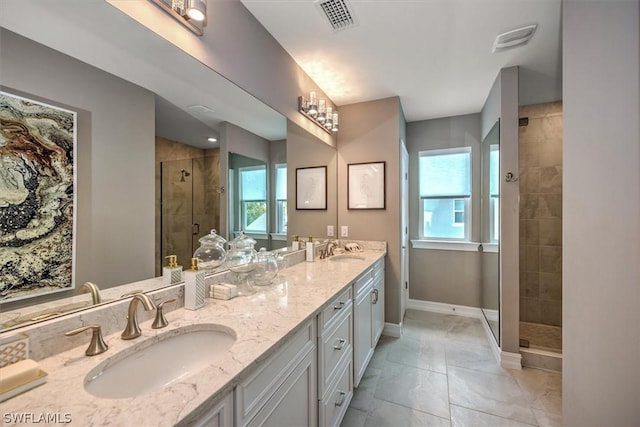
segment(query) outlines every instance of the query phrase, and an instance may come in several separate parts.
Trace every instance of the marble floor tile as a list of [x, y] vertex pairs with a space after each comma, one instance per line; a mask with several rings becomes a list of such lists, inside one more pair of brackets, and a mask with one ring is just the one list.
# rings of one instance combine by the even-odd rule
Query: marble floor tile
[[355, 392], [350, 404], [350, 407], [361, 411], [368, 412], [372, 409], [376, 388], [382, 371], [372, 367], [368, 367], [363, 376]]
[[525, 424], [520, 422], [474, 410], [455, 405], [451, 405], [451, 418], [452, 427], [531, 427], [531, 424]]
[[350, 406], [347, 411], [341, 423], [341, 427], [364, 427], [365, 425], [368, 414], [369, 413], [365, 411], [361, 411]]
[[375, 398], [432, 414], [449, 420], [449, 403], [447, 381], [447, 376], [444, 374], [412, 367], [391, 362], [387, 362], [386, 366], [381, 375], [375, 393]]
[[509, 371], [500, 366], [492, 352], [489, 346], [471, 345], [463, 343], [450, 341], [446, 343], [445, 347], [446, 355], [446, 360], [447, 366], [455, 366], [484, 372], [494, 374], [505, 375], [509, 375]]
[[395, 427], [431, 425], [445, 425], [464, 426], [562, 427], [561, 374], [528, 368], [521, 371], [502, 369], [494, 358], [485, 332], [479, 320], [452, 315], [408, 310], [404, 322], [404, 335], [400, 338], [382, 337], [360, 385], [356, 390], [342, 425], [347, 426]]
[[530, 406], [535, 409], [541, 410], [545, 412], [557, 415], [562, 415], [562, 409], [561, 401], [562, 393], [562, 377], [560, 373], [524, 367], [521, 371], [513, 371], [512, 375], [516, 379], [522, 390], [529, 394]]
[[439, 427], [449, 427], [451, 422], [447, 419], [436, 416], [403, 406], [394, 404], [383, 400], [375, 401], [374, 411], [370, 412], [366, 420], [365, 426], [376, 427], [386, 427], [405, 426], [426, 427], [430, 426]]
[[529, 405], [529, 394], [522, 390], [515, 379], [511, 376], [497, 375], [456, 367], [449, 367], [448, 374], [450, 398], [451, 404], [462, 406], [506, 418], [534, 425], [536, 421]]
[[540, 427], [562, 427], [562, 414], [553, 414], [537, 409], [531, 409], [537, 421], [537, 425]]
[[389, 349], [386, 359], [387, 361], [446, 374], [446, 367], [445, 348], [444, 343], [436, 340], [423, 340], [419, 341], [405, 340]]

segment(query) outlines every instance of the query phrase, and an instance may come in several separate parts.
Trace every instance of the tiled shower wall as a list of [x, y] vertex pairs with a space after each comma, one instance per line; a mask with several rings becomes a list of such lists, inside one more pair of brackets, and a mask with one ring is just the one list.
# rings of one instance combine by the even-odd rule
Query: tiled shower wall
[[562, 102], [520, 106], [519, 117], [528, 117], [528, 125], [519, 127], [520, 201], [520, 321], [562, 327]]
[[[219, 228], [220, 216], [220, 195], [217, 191], [219, 184], [219, 165], [220, 157], [218, 148], [206, 150], [200, 149], [156, 136], [156, 261], [155, 265], [156, 276], [160, 276], [165, 254], [160, 254], [161, 242], [171, 247], [171, 253], [178, 255], [178, 262], [186, 268], [194, 251], [198, 246], [198, 238], [209, 233], [212, 228]], [[169, 213], [163, 220], [165, 227], [165, 234], [160, 228], [161, 196], [161, 166], [163, 161], [173, 177], [165, 191], [165, 196], [169, 196], [165, 203], [164, 210]], [[179, 181], [181, 167], [192, 174], [183, 182]], [[193, 237], [192, 223], [200, 224], [200, 233]], [[193, 199], [184, 198], [187, 193], [193, 196]]]

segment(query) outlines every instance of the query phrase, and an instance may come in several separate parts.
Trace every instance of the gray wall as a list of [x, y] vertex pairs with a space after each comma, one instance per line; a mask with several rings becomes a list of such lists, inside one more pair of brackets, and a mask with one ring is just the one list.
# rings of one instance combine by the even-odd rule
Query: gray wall
[[[410, 290], [409, 297], [413, 299], [476, 307], [480, 307], [481, 283], [481, 268], [479, 252], [452, 251], [410, 248]], [[419, 239], [419, 215], [420, 203], [417, 196], [419, 191], [418, 153], [425, 150], [462, 147], [472, 147], [472, 194], [480, 195], [481, 176], [480, 172], [481, 168], [480, 135], [481, 128], [480, 113], [461, 116], [407, 123], [407, 146], [409, 153], [409, 194], [411, 195], [409, 203], [409, 239]], [[471, 241], [480, 242], [480, 197], [472, 197], [472, 212]]]
[[[326, 144], [288, 119], [287, 124], [287, 176], [288, 182], [287, 186], [288, 206], [288, 236], [297, 235], [306, 240], [310, 236], [317, 238], [326, 238], [327, 225], [333, 225], [336, 231], [337, 217], [337, 156], [336, 149]], [[296, 168], [315, 167], [318, 166], [327, 166], [327, 210], [296, 210]]]
[[139, 87], [3, 29], [0, 29], [0, 73], [4, 90], [78, 111], [77, 178], [76, 285], [90, 280], [103, 288], [148, 278], [154, 276], [154, 201], [155, 189], [154, 172], [155, 138], [154, 95]]
[[[401, 271], [400, 252], [400, 140], [404, 125], [404, 117], [401, 110], [399, 98], [393, 97], [380, 100], [349, 105], [340, 107], [340, 131], [338, 137], [338, 180], [341, 184], [338, 189], [338, 228], [343, 225], [349, 227], [349, 238], [354, 239], [386, 241], [388, 252], [385, 265], [385, 320], [389, 323], [400, 324], [400, 306], [401, 302], [400, 275]], [[351, 163], [373, 162], [386, 161], [386, 210], [349, 210], [347, 202], [347, 165]]]
[[563, 425], [568, 426], [637, 426], [640, 422], [640, 309], [640, 190], [640, 132], [638, 121], [640, 114], [640, 36], [640, 6], [638, 0], [618, 1], [598, 1], [564, 0], [563, 7], [564, 97], [563, 174]]

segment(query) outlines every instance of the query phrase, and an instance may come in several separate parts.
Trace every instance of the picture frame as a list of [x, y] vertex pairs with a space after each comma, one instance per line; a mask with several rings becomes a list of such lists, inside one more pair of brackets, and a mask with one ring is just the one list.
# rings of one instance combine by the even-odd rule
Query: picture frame
[[386, 209], [386, 161], [380, 161], [378, 162], [356, 163], [348, 164], [347, 188], [348, 210], [382, 210]]
[[0, 90], [0, 116], [3, 120], [2, 127], [3, 133], [8, 140], [2, 155], [4, 187], [11, 189], [6, 191], [5, 198], [10, 200], [4, 215], [0, 216], [0, 227], [8, 232], [4, 238], [12, 237], [11, 244], [0, 248], [0, 263], [3, 267], [0, 272], [0, 302], [6, 303], [75, 289], [77, 202], [77, 112], [49, 103]]
[[327, 210], [327, 166], [317, 166], [315, 167], [310, 167], [296, 168], [296, 210]]

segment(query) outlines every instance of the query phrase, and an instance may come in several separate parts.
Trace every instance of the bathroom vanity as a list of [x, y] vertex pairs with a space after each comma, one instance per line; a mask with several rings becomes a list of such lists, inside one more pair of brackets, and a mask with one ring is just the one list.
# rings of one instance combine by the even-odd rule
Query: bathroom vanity
[[[86, 344], [39, 360], [40, 367], [49, 374], [45, 384], [2, 403], [4, 414], [68, 414], [72, 425], [102, 425], [106, 423], [121, 425], [213, 425], [224, 426], [283, 425], [336, 426], [340, 424], [353, 394], [354, 383], [358, 384], [384, 326], [384, 271], [385, 245], [381, 244], [377, 250], [368, 249], [356, 256], [338, 256], [313, 262], [301, 262], [281, 271], [272, 285], [260, 288], [254, 295], [235, 298], [227, 301], [207, 299], [205, 307], [196, 311], [180, 309], [165, 314], [170, 325], [163, 329], [151, 329], [151, 320], [141, 322], [142, 337], [131, 341], [121, 340], [119, 332], [104, 336], [110, 350], [93, 357], [84, 356]], [[125, 356], [143, 354], [164, 341], [195, 332], [216, 331], [234, 340], [227, 351], [215, 352], [193, 344], [190, 352], [212, 352], [205, 366], [165, 385], [155, 386], [132, 396], [113, 398], [100, 397], [88, 391], [87, 383], [100, 371], [109, 376], [109, 367], [119, 363], [128, 363]], [[125, 389], [145, 375], [142, 367], [130, 370], [130, 381], [121, 381]], [[166, 368], [161, 356], [152, 354], [149, 365], [159, 373]], [[61, 332], [58, 340], [68, 339]], [[124, 325], [125, 318], [115, 320]]]

